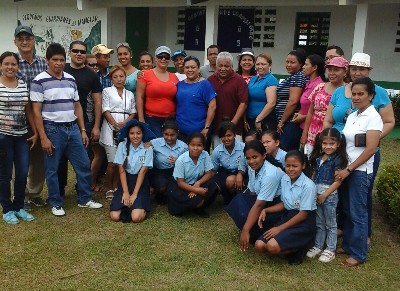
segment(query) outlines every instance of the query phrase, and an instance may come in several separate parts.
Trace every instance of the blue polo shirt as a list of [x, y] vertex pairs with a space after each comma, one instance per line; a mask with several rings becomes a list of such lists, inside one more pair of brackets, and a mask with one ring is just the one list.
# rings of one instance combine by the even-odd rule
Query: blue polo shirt
[[184, 81], [180, 81], [177, 85], [176, 102], [177, 102], [176, 113], [176, 120], [179, 126], [180, 132], [186, 135], [189, 135], [195, 132], [200, 132], [205, 126], [207, 116], [208, 106], [211, 100], [215, 98], [217, 94], [211, 84], [208, 80], [203, 80], [199, 82], [189, 84]]
[[[334, 91], [331, 98], [330, 103], [333, 106], [332, 115], [334, 121], [333, 128], [335, 128], [341, 132], [343, 131], [345, 123], [344, 120], [347, 110], [352, 109], [352, 113], [358, 109], [356, 108], [352, 108], [351, 98], [347, 98], [345, 95], [345, 86], [341, 86]], [[371, 102], [375, 108], [378, 113], [380, 109], [385, 107], [391, 103], [390, 99], [385, 89], [375, 84], [375, 95]]]
[[175, 146], [171, 147], [169, 146], [163, 137], [154, 139], [150, 141], [153, 147], [154, 157], [154, 168], [159, 169], [169, 169], [175, 167], [172, 165], [168, 162], [168, 157], [175, 157], [177, 158], [188, 149], [188, 145], [180, 140], [176, 140]]
[[284, 175], [284, 172], [279, 168], [274, 166], [265, 160], [263, 165], [260, 169], [257, 174], [254, 170], [248, 167], [249, 180], [248, 185], [250, 192], [255, 192], [257, 196], [257, 200], [268, 201], [272, 201], [276, 197], [280, 195], [280, 187], [281, 179]]
[[281, 163], [284, 168], [285, 165], [285, 159], [287, 152], [283, 150], [280, 148], [278, 148], [277, 155], [276, 153], [275, 160], [276, 160]]
[[285, 209], [290, 210], [298, 210], [311, 211], [317, 209], [316, 202], [316, 187], [313, 181], [307, 177], [303, 172], [293, 184], [289, 176], [285, 174], [281, 180], [281, 190], [282, 188], [281, 200], [284, 204]]
[[[250, 80], [248, 84], [249, 97], [248, 101], [247, 116], [252, 119], [255, 119], [259, 114], [267, 103], [266, 88], [272, 86], [278, 86], [278, 80], [270, 73], [269, 73], [263, 77], [253, 76]], [[275, 111], [274, 111], [269, 114], [266, 119], [275, 119]]]
[[234, 172], [240, 170], [246, 172], [247, 165], [246, 161], [244, 157], [244, 153], [243, 151], [245, 144], [242, 142], [235, 141], [234, 147], [231, 153], [228, 152], [224, 144], [220, 144], [212, 151], [211, 159], [214, 165], [214, 171], [218, 171], [221, 167], [230, 172]]
[[200, 155], [196, 164], [195, 165], [189, 154], [189, 151], [187, 151], [181, 155], [179, 157], [175, 163], [175, 169], [174, 167], [173, 177], [177, 180], [178, 178], [182, 178], [188, 184], [192, 185], [204, 175], [208, 171], [213, 170], [214, 166], [208, 153], [204, 150]]
[[[143, 142], [135, 149], [131, 143], [129, 153], [126, 169], [125, 169], [127, 173], [134, 175], [138, 173], [142, 167], [146, 167], [150, 169], [153, 167], [153, 149], [144, 147]], [[127, 152], [126, 144], [127, 140], [123, 140], [125, 141], [120, 142], [117, 149], [115, 156], [114, 163], [120, 165], [124, 164]]]

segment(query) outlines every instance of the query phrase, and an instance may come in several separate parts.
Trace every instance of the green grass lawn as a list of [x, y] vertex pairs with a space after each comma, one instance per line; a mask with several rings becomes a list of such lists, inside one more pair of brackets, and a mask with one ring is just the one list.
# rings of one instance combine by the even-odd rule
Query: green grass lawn
[[[53, 217], [48, 207], [34, 209], [35, 221], [28, 223], [23, 222], [14, 226], [0, 223], [0, 290], [53, 290], [57, 289], [72, 290], [150, 290], [154, 289], [167, 290], [400, 290], [400, 243], [380, 217], [379, 210], [375, 211], [373, 245], [366, 263], [354, 269], [341, 267], [340, 262], [345, 256], [338, 256], [334, 262], [327, 264], [308, 259], [300, 266], [289, 266], [285, 259], [256, 254], [252, 246], [245, 254], [240, 252], [238, 243], [239, 233], [234, 224], [223, 210], [221, 199], [210, 209], [211, 217], [207, 219], [191, 216], [177, 218], [169, 215], [165, 206], [154, 206], [151, 216], [142, 224], [131, 224], [113, 223], [108, 218], [108, 205], [100, 194], [94, 197], [105, 203], [105, 208], [98, 210], [81, 209], [76, 206], [72, 178], [65, 203], [66, 217]], [[400, 164], [399, 149], [400, 141], [388, 139], [382, 143], [382, 164]]]

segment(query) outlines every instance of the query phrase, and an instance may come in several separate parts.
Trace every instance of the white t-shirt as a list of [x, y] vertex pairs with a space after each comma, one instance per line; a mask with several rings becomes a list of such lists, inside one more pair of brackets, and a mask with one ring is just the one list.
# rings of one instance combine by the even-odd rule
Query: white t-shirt
[[186, 74], [182, 74], [178, 72], [175, 72], [175, 74], [177, 77], [179, 81], [185, 80], [187, 78]]
[[[346, 150], [349, 157], [349, 164], [355, 161], [361, 154], [365, 149], [365, 147], [355, 147], [355, 135], [361, 133], [365, 133], [370, 130], [377, 130], [382, 132], [383, 128], [383, 122], [379, 114], [373, 106], [369, 106], [365, 111], [359, 114], [358, 111], [354, 112], [348, 116], [343, 132], [346, 139]], [[354, 170], [365, 171], [369, 174], [373, 172], [374, 155], [369, 160]]]

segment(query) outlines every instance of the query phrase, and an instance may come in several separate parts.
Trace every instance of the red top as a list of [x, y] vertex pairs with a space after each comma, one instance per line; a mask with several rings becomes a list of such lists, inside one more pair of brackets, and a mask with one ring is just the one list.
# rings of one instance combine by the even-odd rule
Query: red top
[[[227, 119], [232, 120], [235, 115], [238, 108], [241, 103], [248, 104], [248, 88], [246, 83], [242, 76], [234, 72], [228, 79], [223, 82], [217, 77], [217, 74], [214, 74], [208, 78], [217, 93], [216, 102], [217, 106], [215, 115], [214, 120], [214, 134], [218, 133], [218, 128], [223, 119]], [[240, 118], [237, 127], [237, 134], [242, 134], [243, 130], [243, 118]]]
[[144, 83], [146, 84], [144, 110], [146, 115], [151, 116], [166, 118], [175, 113], [176, 108], [175, 97], [177, 90], [176, 86], [179, 81], [175, 74], [169, 72], [169, 79], [165, 82], [158, 79], [153, 70], [146, 70], [143, 77], [138, 79], [138, 82]]

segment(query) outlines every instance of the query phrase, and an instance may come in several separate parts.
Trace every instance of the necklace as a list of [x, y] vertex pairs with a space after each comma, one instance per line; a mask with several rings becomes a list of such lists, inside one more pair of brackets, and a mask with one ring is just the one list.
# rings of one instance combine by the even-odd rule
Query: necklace
[[190, 81], [187, 79], [184, 81], [188, 84], [196, 83], [200, 81], [201, 77], [199, 74], [198, 76], [194, 81]]

